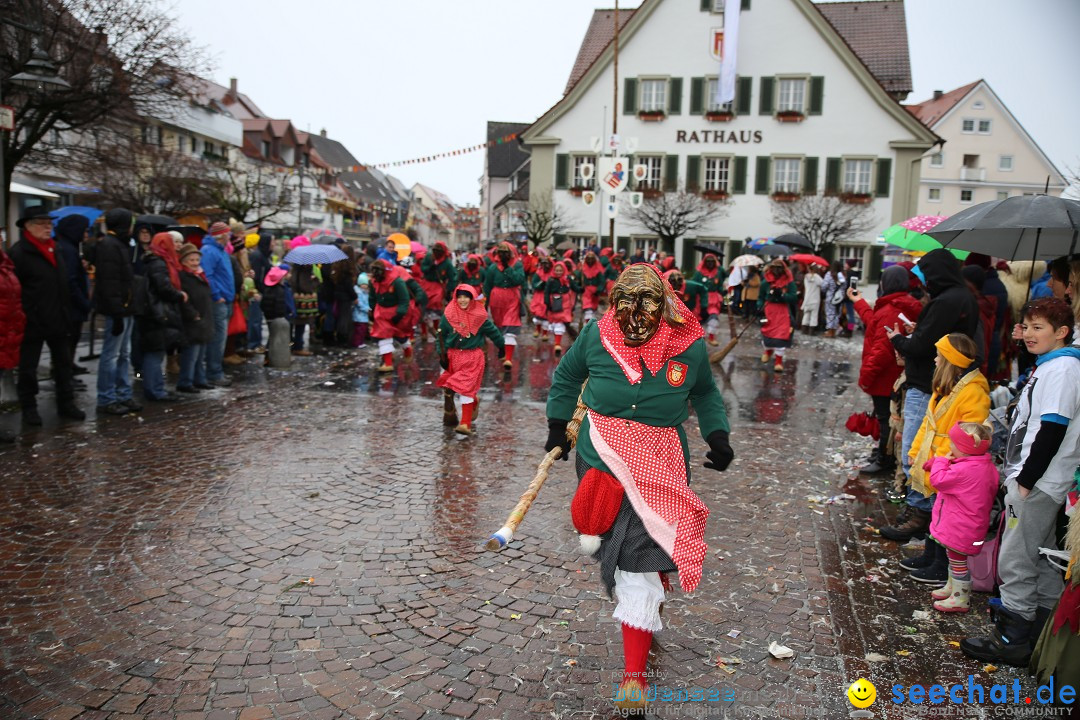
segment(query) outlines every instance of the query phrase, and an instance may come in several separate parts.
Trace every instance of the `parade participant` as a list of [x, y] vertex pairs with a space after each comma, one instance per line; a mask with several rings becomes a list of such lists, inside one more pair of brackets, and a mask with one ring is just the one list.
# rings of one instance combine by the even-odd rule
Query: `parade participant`
[[646, 663], [653, 633], [663, 628], [659, 608], [665, 597], [666, 573], [677, 570], [683, 591], [692, 592], [700, 581], [706, 549], [704, 531], [709, 511], [688, 485], [689, 451], [683, 425], [693, 405], [701, 433], [710, 447], [705, 468], [725, 470], [734, 456], [727, 438], [729, 428], [721, 395], [715, 385], [700, 324], [653, 267], [639, 263], [624, 270], [611, 294], [611, 310], [597, 322], [588, 324], [554, 373], [547, 405], [549, 436], [544, 449], [562, 448], [564, 460], [571, 449], [565, 432], [580, 395], [588, 411], [580, 429], [576, 446], [579, 483], [570, 511], [585, 550], [599, 557], [604, 588], [618, 600], [613, 616], [621, 622], [625, 667], [617, 704], [622, 709], [643, 709]]
[[483, 288], [485, 276], [485, 267], [482, 257], [474, 253], [470, 253], [464, 263], [458, 268], [456, 280], [457, 284], [465, 283], [471, 285], [477, 292], [477, 301], [483, 303], [486, 298], [483, 294]]
[[[975, 361], [977, 351], [975, 342], [962, 333], [954, 333], [940, 339], [936, 344], [935, 370], [932, 381], [933, 393], [910, 448], [909, 457], [910, 466], [909, 477], [911, 490], [920, 493], [932, 510], [934, 502], [934, 491], [924, 466], [934, 457], [945, 455], [949, 452], [948, 429], [958, 422], [986, 423], [990, 407], [989, 386]], [[916, 581], [931, 584], [946, 581], [948, 564], [945, 549], [928, 537], [922, 556], [901, 561], [901, 567], [912, 571], [911, 576]], [[906, 520], [881, 529], [881, 536], [903, 543], [916, 534], [926, 532], [931, 518], [931, 511], [913, 507]]]
[[762, 343], [764, 350], [760, 361], [767, 364], [775, 352], [774, 372], [783, 372], [783, 361], [786, 351], [791, 345], [793, 330], [789, 305], [797, 299], [797, 288], [791, 272], [783, 261], [777, 257], [764, 269], [757, 306], [759, 310], [764, 309], [765, 322], [762, 326]]
[[720, 315], [723, 311], [723, 303], [724, 285], [727, 275], [714, 253], [706, 253], [697, 267], [697, 272], [693, 280], [705, 286], [708, 293], [707, 316], [706, 330], [709, 344], [714, 345], [718, 344], [716, 337], [720, 330]]
[[[17, 367], [19, 360], [19, 352], [26, 324], [26, 317], [23, 309], [21, 286], [15, 271], [14, 263], [0, 244], [0, 374], [9, 373]], [[16, 436], [5, 431], [0, 431], [0, 441], [13, 442]]]
[[496, 249], [495, 262], [485, 270], [484, 293], [493, 322], [505, 338], [506, 352], [503, 364], [506, 369], [512, 368], [513, 355], [521, 325], [521, 320], [524, 313], [524, 290], [525, 276], [523, 268], [512, 245], [504, 241]]
[[499, 358], [503, 357], [507, 349], [502, 335], [487, 314], [483, 305], [477, 302], [475, 288], [467, 284], [461, 284], [455, 289], [454, 298], [448, 305], [440, 322], [438, 338], [440, 354], [440, 363], [444, 371], [437, 380], [437, 385], [444, 388], [449, 395], [453, 393], [453, 407], [460, 415], [461, 421], [455, 426], [455, 432], [467, 436], [475, 433], [472, 427], [473, 412], [485, 368], [484, 337], [488, 338], [497, 348]]
[[583, 322], [587, 323], [595, 318], [596, 312], [599, 306], [599, 295], [606, 291], [606, 284], [603, 266], [594, 252], [589, 251], [585, 256], [583, 262], [579, 268], [580, 278], [579, 283], [582, 288], [582, 298]]
[[370, 335], [379, 340], [379, 351], [382, 363], [378, 368], [378, 372], [393, 372], [393, 352], [395, 339], [411, 352], [410, 339], [419, 316], [418, 306], [411, 298], [405, 279], [407, 273], [404, 269], [389, 265], [383, 260], [377, 260], [371, 264], [371, 302], [373, 322]]
[[572, 321], [574, 307], [576, 302], [576, 294], [581, 291], [572, 278], [570, 269], [567, 264], [569, 260], [554, 263], [551, 275], [544, 285], [544, 296], [545, 316], [554, 337], [554, 352], [557, 357], [562, 354], [561, 339], [566, 330], [566, 324]]
[[938, 494], [929, 531], [935, 541], [945, 549], [949, 565], [949, 578], [945, 586], [932, 592], [933, 608], [941, 612], [968, 612], [972, 580], [966, 559], [979, 553], [988, 529], [993, 502], [998, 490], [999, 474], [990, 455], [991, 431], [989, 426], [977, 423], [956, 423], [948, 430], [949, 454], [936, 456], [930, 461], [929, 480]]
[[1057, 549], [1056, 523], [1068, 492], [1076, 487], [1075, 472], [1080, 462], [1080, 347], [1070, 344], [1075, 318], [1066, 302], [1052, 297], [1028, 302], [1022, 309], [1023, 340], [1028, 351], [1035, 356], [1035, 368], [1021, 392], [1013, 412], [1005, 460], [1005, 524], [998, 553], [1001, 605], [993, 612], [994, 626], [988, 637], [963, 639], [961, 648], [966, 655], [987, 662], [1027, 666], [1033, 643], [1062, 592], [1061, 574], [1039, 548]]
[[409, 336], [409, 341], [405, 343], [403, 350], [403, 356], [407, 361], [413, 357], [413, 348], [410, 340], [415, 334], [417, 326], [421, 328], [422, 332], [427, 331], [422, 321], [423, 309], [428, 305], [428, 297], [418, 280], [420, 276], [419, 266], [416, 262], [414, 257], [410, 255], [400, 260], [398, 271], [404, 281], [412, 303], [417, 307], [417, 319]]
[[918, 317], [922, 308], [920, 303], [908, 294], [910, 273], [904, 268], [895, 264], [882, 272], [877, 299], [872, 309], [857, 288], [848, 288], [846, 294], [854, 303], [854, 307], [866, 329], [863, 342], [862, 359], [858, 382], [859, 387], [870, 396], [881, 431], [877, 445], [870, 462], [859, 471], [870, 475], [895, 471], [896, 459], [887, 452], [889, 438], [890, 400], [895, 382], [903, 370], [896, 360], [896, 353], [884, 329], [898, 325], [901, 313], [910, 318]]
[[416, 278], [428, 298], [423, 314], [423, 321], [426, 325], [421, 337], [427, 337], [428, 326], [433, 336], [437, 333], [446, 298], [454, 281], [456, 273], [447, 245], [441, 241], [437, 241], [430, 251], [416, 256], [420, 263], [420, 275]]
[[686, 306], [700, 321], [704, 321], [707, 316], [708, 298], [708, 291], [705, 285], [694, 281], [687, 281], [679, 270], [670, 270], [663, 273], [663, 277], [670, 285]]
[[540, 258], [538, 268], [532, 279], [532, 294], [529, 306], [529, 311], [533, 319], [533, 337], [538, 338], [543, 342], [547, 341], [550, 328], [550, 324], [547, 319], [547, 310], [545, 302], [545, 290], [547, 282], [551, 277], [554, 266], [552, 259], [545, 255]]

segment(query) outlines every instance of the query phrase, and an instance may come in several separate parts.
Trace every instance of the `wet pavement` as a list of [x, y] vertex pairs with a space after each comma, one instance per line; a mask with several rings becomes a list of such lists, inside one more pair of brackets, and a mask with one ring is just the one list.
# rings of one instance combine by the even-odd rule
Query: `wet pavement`
[[[577, 481], [570, 463], [558, 463], [511, 546], [499, 554], [482, 550], [534, 473], [546, 435], [544, 403], [555, 361], [550, 347], [526, 337], [508, 377], [488, 368], [474, 438], [463, 438], [444, 428], [433, 347], [421, 344], [416, 359], [381, 379], [374, 350], [332, 351], [295, 361], [290, 371], [268, 371], [250, 364], [235, 371], [235, 386], [133, 415], [58, 426], [54, 417], [0, 452], [0, 718], [158, 718], [259, 720], [263, 718], [610, 718], [612, 682], [622, 670], [620, 633], [594, 563], [580, 554], [567, 509]], [[752, 329], [714, 375], [729, 407], [736, 461], [723, 475], [700, 468], [706, 447], [689, 420], [695, 488], [710, 508], [704, 578], [695, 594], [670, 596], [649, 662], [660, 692], [700, 689], [705, 700], [658, 701], [653, 708], [662, 717], [846, 717], [852, 709], [844, 694], [851, 681], [864, 676], [878, 687], [875, 718], [927, 718], [931, 708], [889, 703], [891, 685], [963, 682], [969, 674], [985, 686], [1022, 679], [1021, 704], [1033, 687], [1024, 674], [1005, 668], [989, 673], [950, 644], [985, 625], [986, 595], [978, 595], [970, 615], [942, 617], [929, 608], [929, 589], [908, 581], [896, 567], [901, 551], [866, 528], [898, 508], [880, 500], [884, 483], [857, 479], [855, 470], [871, 444], [843, 429], [849, 413], [870, 408], [856, 384], [860, 340], [802, 339], [790, 353], [784, 375], [763, 368]], [[993, 717], [993, 708], [954, 707], [953, 717]], [[795, 651], [792, 659], [774, 660], [767, 649], [774, 641]], [[807, 500], [841, 493], [856, 497], [833, 505]], [[915, 610], [930, 610], [930, 620], [912, 620]], [[17, 428], [11, 413], [0, 421]]]

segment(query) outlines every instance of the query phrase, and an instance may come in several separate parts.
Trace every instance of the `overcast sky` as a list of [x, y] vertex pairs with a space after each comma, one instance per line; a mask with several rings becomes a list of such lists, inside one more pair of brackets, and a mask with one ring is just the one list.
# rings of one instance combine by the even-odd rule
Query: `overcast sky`
[[[395, 161], [453, 150], [484, 142], [487, 120], [531, 122], [559, 100], [594, 7], [613, 7], [613, 3], [588, 0], [239, 0], [175, 0], [175, 13], [197, 43], [208, 46], [214, 63], [213, 79], [226, 86], [230, 77], [238, 77], [239, 87], [270, 117], [291, 119], [300, 129], [316, 132], [324, 128], [364, 163]], [[935, 89], [949, 90], [983, 77], [1061, 170], [1080, 169], [1080, 95], [1075, 70], [1080, 67], [1080, 0], [906, 0], [914, 88], [909, 103], [927, 99]], [[483, 154], [478, 153], [389, 170], [409, 186], [418, 181], [448, 194], [455, 202], [477, 204]], [[754, 0], [754, 11], [785, 0]]]

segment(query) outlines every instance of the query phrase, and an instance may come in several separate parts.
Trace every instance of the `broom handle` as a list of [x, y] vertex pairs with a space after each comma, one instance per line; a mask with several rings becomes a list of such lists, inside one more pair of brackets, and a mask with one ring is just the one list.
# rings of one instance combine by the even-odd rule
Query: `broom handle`
[[[486, 544], [488, 550], [499, 551], [508, 544], [530, 508], [547, 478], [551, 466], [562, 454], [562, 447], [555, 447], [546, 454], [539, 464], [535, 476], [509, 515], [503, 527], [489, 538]], [[588, 409], [585, 405], [583, 399], [584, 390], [588, 382], [587, 378], [582, 387], [573, 416], [567, 425], [566, 434], [572, 448], [576, 445], [579, 429]]]

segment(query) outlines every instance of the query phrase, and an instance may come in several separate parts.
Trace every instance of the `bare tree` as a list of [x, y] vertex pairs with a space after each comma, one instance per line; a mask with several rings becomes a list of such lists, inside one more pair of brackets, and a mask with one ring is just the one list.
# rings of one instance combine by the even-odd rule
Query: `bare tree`
[[714, 200], [686, 190], [681, 184], [676, 192], [666, 192], [655, 197], [646, 199], [640, 207], [632, 210], [629, 215], [632, 220], [658, 236], [663, 242], [672, 243], [679, 238], [702, 229], [711, 221], [727, 216], [729, 201], [718, 199]]
[[836, 243], [864, 236], [876, 229], [876, 218], [871, 205], [847, 202], [841, 196], [818, 194], [802, 196], [791, 202], [771, 201], [773, 222], [805, 237], [813, 244], [815, 253], [820, 254]]
[[530, 195], [529, 203], [520, 211], [519, 216], [527, 240], [537, 246], [552, 239], [554, 235], [564, 232], [568, 226], [567, 219], [564, 212], [554, 201], [553, 196], [550, 194], [534, 197]]
[[139, 116], [162, 117], [187, 97], [182, 74], [202, 72], [208, 68], [202, 49], [194, 46], [172, 17], [160, 10], [157, 0], [7, 0], [1, 5], [6, 21], [0, 24], [0, 78], [21, 72], [37, 47], [49, 54], [70, 89], [39, 93], [34, 89], [7, 84], [4, 88], [4, 103], [15, 106], [16, 126], [13, 133], [1, 133], [5, 175], [0, 180], [7, 189], [15, 167], [36, 155], [39, 162], [65, 158], [61, 150], [65, 138], [77, 137], [84, 130], [106, 123], [138, 124]]
[[275, 218], [283, 212], [296, 211], [296, 204], [291, 188], [289, 171], [280, 171], [273, 166], [255, 162], [244, 162], [240, 164], [221, 165], [218, 169], [218, 181], [211, 184], [209, 190], [212, 205], [222, 213], [235, 218], [250, 226], [257, 225]]

